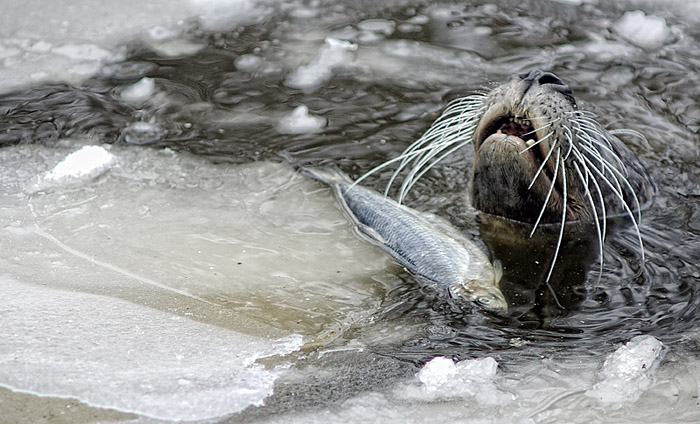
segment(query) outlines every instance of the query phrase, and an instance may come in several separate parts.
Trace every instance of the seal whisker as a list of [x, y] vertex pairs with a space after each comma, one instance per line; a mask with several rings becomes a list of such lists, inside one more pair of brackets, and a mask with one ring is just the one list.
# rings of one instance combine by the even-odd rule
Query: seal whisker
[[[615, 175], [615, 181], [619, 184], [618, 176], [622, 180], [623, 184], [627, 189], [630, 193], [634, 202], [634, 207], [637, 212], [638, 218], [641, 222], [641, 208], [639, 200], [637, 195], [631, 184], [628, 182], [627, 175], [623, 175], [622, 172], [613, 166], [607, 161], [603, 160], [602, 163], [605, 168], [609, 170], [611, 174]], [[622, 192], [622, 188], [620, 186], [620, 192]]]
[[[557, 162], [561, 162], [562, 192], [563, 190], [562, 200], [563, 204], [562, 209], [562, 213], [559, 232], [554, 255], [548, 274], [545, 280], [558, 306], [564, 309], [557, 298], [556, 294], [549, 283], [549, 281], [558, 258], [559, 253], [563, 237], [566, 220], [566, 214], [567, 210], [566, 206], [567, 202], [566, 175], [565, 163], [563, 158], [560, 158], [560, 152], [557, 148]], [[554, 179], [556, 179], [556, 171]]]
[[[544, 201], [538, 217], [529, 236], [531, 238], [534, 234], [545, 211], [551, 197], [556, 180], [556, 176], [558, 172], [559, 166], [559, 159], [560, 149], [557, 149], [557, 157], [555, 161], [555, 169], [553, 175], [555, 176], [551, 180], [549, 189]], [[539, 175], [539, 172], [546, 163], [548, 159], [546, 158], [536, 175]], [[551, 149], [547, 157], [548, 158], [553, 151]]]
[[522, 154], [527, 151], [540, 144], [540, 143], [555, 134], [554, 133], [553, 131], [552, 131], [545, 136], [533, 143], [529, 145], [528, 146], [528, 147], [520, 151], [519, 154]]
[[[602, 238], [604, 242], [606, 234], [607, 228], [607, 213], [606, 206], [602, 192], [602, 191], [597, 181], [593, 175], [590, 179], [588, 175], [592, 175], [589, 170], [583, 155], [577, 148], [574, 148], [574, 155], [579, 163], [583, 167], [586, 172], [586, 182], [590, 181], [595, 187], [601, 209], [602, 217]], [[590, 192], [590, 189], [588, 183], [585, 186], [586, 191]], [[597, 216], [597, 213], [594, 207], [594, 215]]]
[[[573, 166], [578, 175], [579, 179], [583, 184], [585, 197], [589, 202], [594, 220], [594, 225], [596, 230], [598, 243], [599, 263], [599, 267], [598, 280], [600, 280], [602, 274], [604, 261], [603, 242], [604, 244], [604, 232], [602, 234], [598, 215], [592, 195], [588, 186], [588, 171], [586, 168], [586, 177], [584, 178], [576, 161], [574, 161]], [[601, 199], [601, 206], [604, 207], [602, 203], [602, 196]]]
[[[470, 143], [472, 141], [469, 139], [452, 148], [439, 157], [427, 166], [424, 167], [422, 171], [410, 179], [406, 179], [402, 185], [401, 191], [398, 199], [398, 203], [401, 204], [406, 195], [417, 181], [427, 172], [438, 163], [448, 156], [455, 152], [457, 150]], [[404, 189], [404, 185], [406, 186]]]
[[[640, 230], [639, 223], [627, 202], [624, 199], [623, 193], [617, 190], [614, 184], [613, 185], [607, 177], [606, 179], [605, 173], [597, 168], [593, 162], [584, 155], [583, 154], [583, 159], [587, 162], [600, 177], [602, 181], [606, 184], [617, 197], [619, 199], [622, 206], [625, 210], [625, 214], [629, 216], [633, 226], [635, 229], [640, 247], [642, 264], [645, 260], [645, 254]], [[619, 181], [618, 186], [619, 188]]]
[[546, 165], [550, 158], [553, 151], [554, 150], [550, 148], [549, 152], [548, 153], [542, 162], [531, 181], [528, 187], [528, 190], [530, 190], [539, 176], [543, 169]]

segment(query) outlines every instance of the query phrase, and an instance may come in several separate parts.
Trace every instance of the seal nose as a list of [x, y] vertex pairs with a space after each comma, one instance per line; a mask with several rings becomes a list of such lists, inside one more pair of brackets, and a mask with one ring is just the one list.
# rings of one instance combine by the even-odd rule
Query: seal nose
[[531, 87], [535, 85], [548, 86], [552, 89], [564, 95], [571, 103], [576, 108], [576, 102], [573, 96], [573, 93], [570, 87], [554, 74], [549, 72], [543, 72], [538, 69], [534, 69], [526, 73], [520, 74], [517, 76], [527, 84], [523, 92], [527, 92]]
[[532, 83], [530, 84], [537, 83], [543, 85], [549, 84], [554, 85], [559, 85], [566, 86], [566, 84], [558, 77], [554, 74], [549, 72], [543, 72], [537, 69], [535, 69], [527, 73], [519, 74], [518, 77], [527, 82]]

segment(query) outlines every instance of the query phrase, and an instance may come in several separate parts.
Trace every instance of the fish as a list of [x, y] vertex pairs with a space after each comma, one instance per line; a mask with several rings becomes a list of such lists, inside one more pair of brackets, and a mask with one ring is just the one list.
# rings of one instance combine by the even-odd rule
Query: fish
[[502, 275], [502, 268], [499, 261], [491, 262], [484, 251], [445, 219], [429, 213], [417, 211], [373, 190], [354, 183], [345, 173], [335, 167], [315, 168], [308, 167], [300, 169], [303, 174], [332, 188], [343, 209], [353, 222], [358, 233], [367, 241], [381, 248], [390, 255], [422, 284], [446, 292], [450, 298], [470, 302], [485, 310], [504, 315], [508, 309], [508, 303], [500, 289], [499, 285]]

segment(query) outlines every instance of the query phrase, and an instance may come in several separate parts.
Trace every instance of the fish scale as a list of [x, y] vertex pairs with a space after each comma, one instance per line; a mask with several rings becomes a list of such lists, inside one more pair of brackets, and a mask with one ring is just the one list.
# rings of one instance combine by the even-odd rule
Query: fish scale
[[502, 313], [507, 312], [507, 303], [498, 285], [500, 278], [500, 269], [496, 269], [482, 250], [446, 221], [431, 214], [419, 212], [374, 191], [353, 183], [349, 178], [338, 170], [332, 169], [303, 169], [305, 174], [332, 187], [343, 207], [365, 239], [386, 251], [422, 283], [447, 293], [452, 298], [473, 302], [486, 310]]

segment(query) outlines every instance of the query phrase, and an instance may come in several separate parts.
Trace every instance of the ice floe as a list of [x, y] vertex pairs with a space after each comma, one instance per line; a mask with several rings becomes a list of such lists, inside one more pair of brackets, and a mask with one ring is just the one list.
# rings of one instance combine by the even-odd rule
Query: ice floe
[[671, 32], [664, 18], [647, 14], [640, 10], [626, 12], [613, 26], [613, 29], [624, 38], [632, 43], [642, 47], [652, 49], [661, 47], [667, 39]]

